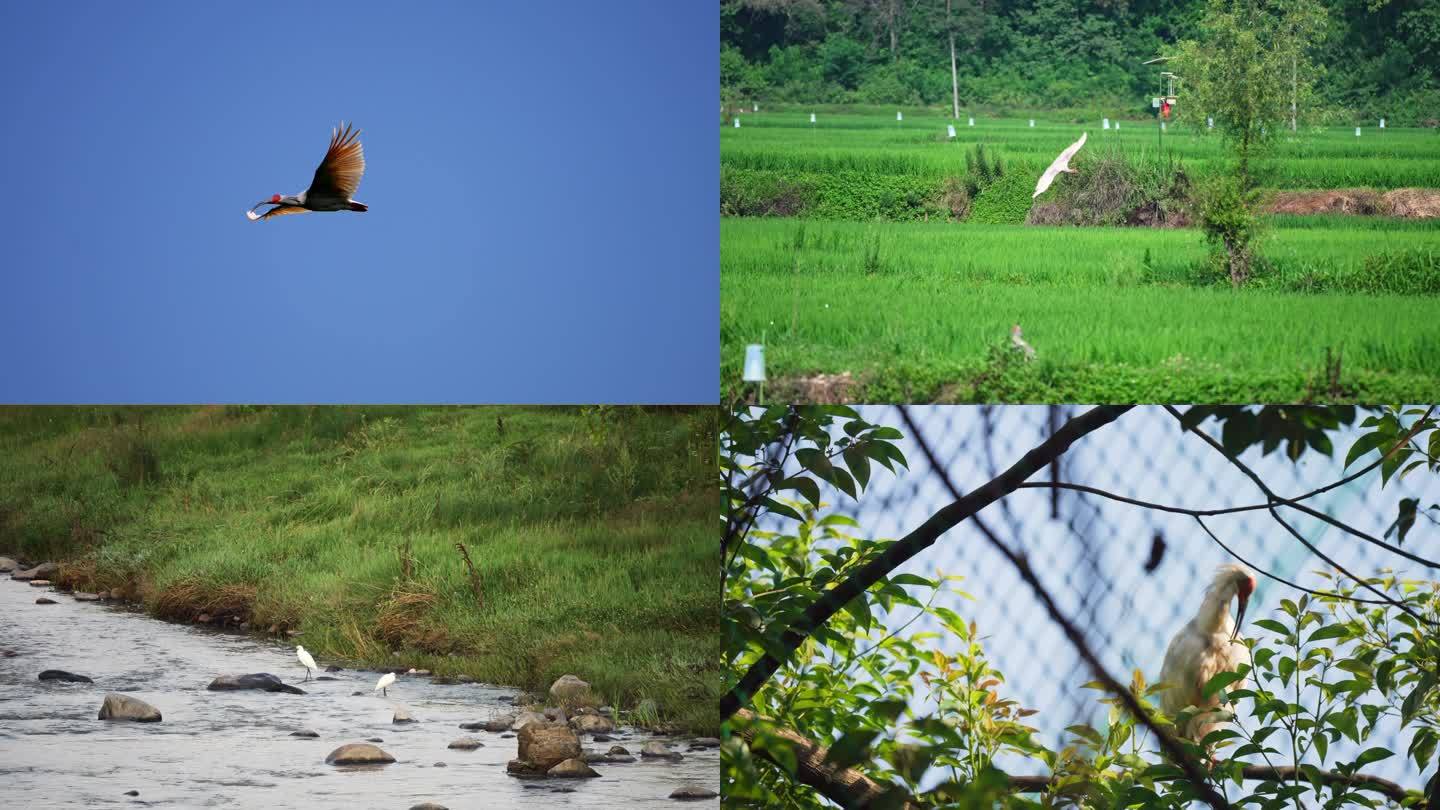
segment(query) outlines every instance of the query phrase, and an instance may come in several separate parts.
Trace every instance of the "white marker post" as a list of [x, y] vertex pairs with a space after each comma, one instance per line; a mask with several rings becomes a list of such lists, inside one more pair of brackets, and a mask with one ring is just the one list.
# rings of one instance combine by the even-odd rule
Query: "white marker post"
[[953, 140], [956, 136], [956, 132], [955, 128], [953, 124], [947, 126], [948, 138]]
[[968, 126], [972, 127], [975, 126], [975, 120], [973, 117], [969, 117], [968, 122]]
[[1214, 128], [1214, 122], [1213, 117], [1207, 117], [1207, 128], [1212, 129]]
[[737, 115], [733, 120], [733, 124], [734, 128], [740, 128], [741, 124], [740, 125], [740, 120]]
[[763, 405], [763, 388], [766, 377], [765, 372], [764, 349], [763, 344], [751, 344], [747, 345], [742, 377], [743, 381], [759, 383], [759, 404]]
[[1029, 127], [1034, 129], [1035, 123], [1034, 119], [1029, 119]]
[[896, 122], [903, 121], [903, 113], [899, 111], [897, 111], [896, 119], [898, 121]]
[[1360, 138], [1361, 134], [1361, 127], [1356, 126], [1355, 131], [1355, 136]]
[[1120, 122], [1117, 120], [1114, 124], [1114, 128], [1117, 132], [1120, 128]]
[[809, 116], [809, 120], [811, 124], [816, 124], [816, 114], [812, 112]]
[[1383, 130], [1386, 126], [1385, 120], [1383, 117], [1379, 119], [1379, 128]]
[[1108, 117], [1102, 119], [1102, 129], [1106, 130], [1110, 130], [1110, 121]]
[[1162, 121], [1160, 123], [1160, 128], [1162, 132], [1166, 131], [1166, 122]]
[[758, 103], [754, 103], [753, 106], [753, 112], [758, 113]]

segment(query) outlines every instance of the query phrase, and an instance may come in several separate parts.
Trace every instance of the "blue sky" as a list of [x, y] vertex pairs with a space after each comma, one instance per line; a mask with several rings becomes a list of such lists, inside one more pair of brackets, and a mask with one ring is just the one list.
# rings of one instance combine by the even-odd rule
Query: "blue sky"
[[[718, 321], [716, 22], [713, 5], [656, 1], [626, 5], [587, 3], [4, 3], [0, 8], [0, 340], [5, 349], [0, 402], [227, 401], [709, 402], [715, 400]], [[261, 199], [305, 189], [340, 119], [360, 126], [368, 168], [355, 198], [371, 206], [369, 213], [312, 213], [252, 223], [242, 213]]]

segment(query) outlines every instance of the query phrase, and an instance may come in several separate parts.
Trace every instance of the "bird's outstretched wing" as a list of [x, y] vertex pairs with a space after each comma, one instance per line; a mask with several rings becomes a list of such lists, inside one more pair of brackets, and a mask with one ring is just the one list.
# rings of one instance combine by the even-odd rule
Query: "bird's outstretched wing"
[[305, 213], [308, 209], [298, 206], [281, 205], [273, 208], [260, 215], [256, 215], [253, 210], [245, 212], [247, 216], [251, 221], [262, 220], [274, 216], [299, 213]]
[[362, 145], [358, 141], [359, 130], [353, 130], [348, 124], [343, 131], [335, 129], [326, 155], [316, 171], [307, 195], [322, 198], [350, 199], [357, 189], [365, 169], [365, 164]]
[[1084, 144], [1089, 132], [1082, 134], [1081, 138], [1062, 152], [1043, 173], [1038, 182], [1032, 199], [1037, 197], [1049, 188], [1056, 176], [1062, 171], [1068, 168], [1068, 163]]

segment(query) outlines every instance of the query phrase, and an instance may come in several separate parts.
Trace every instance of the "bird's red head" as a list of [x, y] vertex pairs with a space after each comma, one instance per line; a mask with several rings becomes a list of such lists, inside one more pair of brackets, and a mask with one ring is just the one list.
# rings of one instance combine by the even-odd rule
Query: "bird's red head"
[[1256, 586], [1256, 582], [1254, 577], [1248, 577], [1238, 583], [1237, 590], [1240, 597], [1247, 600], [1253, 592]]
[[277, 194], [274, 194], [271, 199], [271, 202], [277, 204], [281, 202], [281, 195]]

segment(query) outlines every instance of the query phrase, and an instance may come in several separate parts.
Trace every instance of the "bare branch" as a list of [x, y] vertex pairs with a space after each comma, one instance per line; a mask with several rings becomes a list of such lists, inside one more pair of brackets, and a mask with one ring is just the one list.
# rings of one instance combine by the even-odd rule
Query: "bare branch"
[[[1112, 422], [1133, 406], [1099, 406], [1071, 420], [1000, 475], [941, 509], [905, 537], [889, 546], [884, 552], [856, 570], [810, 605], [801, 617], [783, 633], [780, 643], [788, 657], [807, 638], [845, 605], [905, 562], [933, 544], [945, 532], [1016, 489], [1019, 484], [1068, 450], [1076, 440]], [[784, 663], [768, 652], [755, 662], [737, 684], [721, 699], [721, 721], [732, 716]]]
[[[1153, 720], [1130, 691], [1109, 674], [1077, 628], [1058, 608], [1049, 593], [1032, 570], [1026, 557], [1016, 552], [994, 535], [977, 517], [973, 521], [990, 543], [1010, 561], [1045, 608], [1054, 622], [1059, 625], [1069, 640], [1106, 688], [1120, 700], [1131, 714], [1155, 735], [1167, 757], [1181, 768], [1201, 798], [1216, 810], [1230, 807], [1229, 803], [1209, 782], [1200, 766], [1173, 735]], [[900, 410], [912, 434], [912, 438], [921, 448], [938, 476], [956, 499], [960, 496], [947, 471], [941, 465], [906, 409]]]

